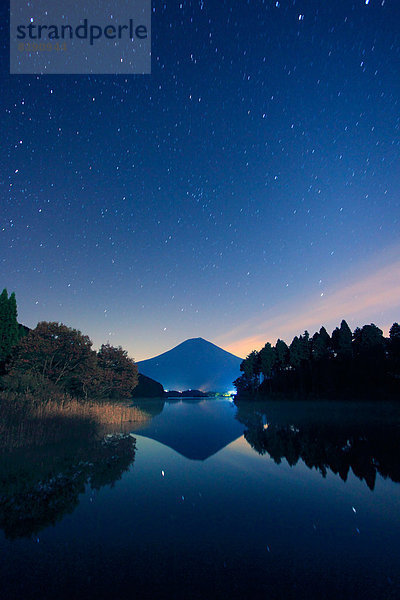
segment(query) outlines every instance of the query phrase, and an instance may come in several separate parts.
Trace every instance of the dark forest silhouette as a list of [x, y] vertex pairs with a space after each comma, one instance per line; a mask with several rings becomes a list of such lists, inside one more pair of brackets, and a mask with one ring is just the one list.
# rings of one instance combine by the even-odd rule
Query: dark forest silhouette
[[368, 411], [360, 412], [359, 403], [329, 403], [329, 410], [326, 414], [323, 405], [319, 402], [303, 402], [301, 412], [292, 410], [288, 404], [294, 407], [293, 403], [282, 402], [270, 403], [237, 401], [237, 419], [246, 426], [244, 437], [249, 444], [258, 454], [270, 456], [277, 465], [284, 461], [292, 468], [301, 460], [310, 469], [316, 469], [324, 478], [329, 471], [346, 481], [351, 471], [373, 491], [378, 476], [400, 483], [400, 467], [398, 459], [400, 448], [398, 413], [391, 412], [390, 404], [386, 404], [384, 412], [379, 409], [379, 416], [375, 408], [376, 404], [372, 403], [368, 405]]
[[334, 330], [331, 337], [323, 326], [311, 338], [307, 330], [300, 337], [295, 336], [290, 345], [279, 339], [274, 347], [269, 342], [259, 351], [252, 351], [240, 365], [243, 375], [233, 382], [240, 396], [266, 395], [281, 393], [313, 394], [317, 396], [345, 393], [392, 394], [400, 391], [400, 327], [398, 323], [394, 323], [390, 330], [389, 338], [385, 338], [381, 329], [372, 324], [358, 328], [352, 333], [346, 321], [342, 320], [341, 325]]

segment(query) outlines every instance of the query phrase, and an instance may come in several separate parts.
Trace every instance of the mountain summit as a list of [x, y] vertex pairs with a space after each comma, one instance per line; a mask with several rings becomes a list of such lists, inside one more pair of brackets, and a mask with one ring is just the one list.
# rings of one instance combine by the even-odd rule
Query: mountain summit
[[240, 374], [240, 366], [242, 359], [226, 351], [212, 343], [201, 338], [193, 338], [187, 340], [170, 350], [153, 358], [137, 362], [139, 372], [162, 383], [165, 389], [181, 391], [188, 389], [198, 389], [205, 392], [212, 391], [224, 392], [233, 389], [232, 383]]

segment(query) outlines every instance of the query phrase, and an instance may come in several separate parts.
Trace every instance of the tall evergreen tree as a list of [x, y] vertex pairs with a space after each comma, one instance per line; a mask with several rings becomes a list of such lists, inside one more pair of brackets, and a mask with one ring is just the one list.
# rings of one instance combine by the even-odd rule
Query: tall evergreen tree
[[366, 325], [361, 328], [357, 328], [354, 333], [354, 343], [357, 355], [382, 355], [385, 343], [382, 330], [374, 324]]
[[389, 354], [390, 367], [392, 371], [396, 376], [400, 376], [400, 326], [397, 322], [392, 325], [389, 334], [388, 352]]
[[346, 321], [342, 320], [340, 327], [335, 329], [332, 334], [332, 341], [333, 347], [337, 355], [338, 359], [343, 360], [347, 360], [351, 359], [353, 355], [352, 342], [352, 333]]
[[292, 341], [289, 347], [289, 361], [291, 366], [296, 369], [300, 366], [301, 360], [300, 342], [298, 337], [296, 336], [295, 336]]
[[6, 353], [6, 325], [8, 310], [8, 294], [6, 289], [3, 290], [0, 296], [0, 361], [4, 360]]
[[389, 334], [390, 340], [399, 340], [400, 342], [400, 326], [396, 321], [392, 326], [389, 332]]
[[309, 362], [311, 358], [311, 344], [309, 332], [306, 330], [303, 335], [301, 335], [299, 339], [300, 343], [300, 351], [301, 361], [304, 362]]
[[285, 371], [289, 365], [289, 349], [286, 343], [282, 340], [278, 339], [275, 347], [276, 361], [276, 366], [279, 371]]
[[19, 329], [17, 319], [17, 308], [15, 296], [15, 292], [11, 294], [10, 298], [8, 298], [8, 294], [6, 289], [4, 289], [0, 296], [0, 361], [4, 362], [10, 354], [12, 348], [18, 343], [19, 337]]
[[260, 365], [261, 371], [265, 378], [267, 379], [271, 378], [273, 372], [273, 368], [275, 361], [275, 350], [268, 341], [259, 353], [260, 361]]
[[312, 339], [312, 356], [314, 360], [318, 361], [323, 360], [329, 358], [330, 354], [331, 341], [330, 337], [325, 328], [322, 326], [319, 332], [315, 333]]
[[260, 383], [260, 362], [259, 353], [254, 350], [243, 360], [240, 366], [240, 370], [244, 373], [244, 378], [245, 384], [251, 392], [255, 392]]
[[382, 330], [372, 323], [356, 329], [354, 333], [354, 338], [355, 374], [359, 387], [367, 389], [370, 389], [376, 386], [383, 386], [386, 369], [385, 359], [386, 361], [385, 347], [386, 345]]
[[298, 368], [306, 363], [310, 361], [311, 355], [311, 347], [309, 335], [308, 331], [305, 331], [304, 334], [299, 337], [295, 336], [290, 346], [290, 363], [294, 368]]
[[9, 341], [11, 348], [18, 343], [19, 339], [19, 328], [17, 318], [18, 315], [17, 310], [17, 306], [15, 294], [16, 293], [12, 292], [8, 301], [8, 311], [9, 333]]

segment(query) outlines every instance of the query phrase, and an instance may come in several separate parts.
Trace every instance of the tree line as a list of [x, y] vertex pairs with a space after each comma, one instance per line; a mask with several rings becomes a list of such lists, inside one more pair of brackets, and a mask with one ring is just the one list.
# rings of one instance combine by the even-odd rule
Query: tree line
[[14, 293], [9, 296], [5, 288], [0, 297], [0, 369], [1, 377], [0, 386], [4, 389], [20, 392], [30, 392], [57, 391], [84, 398], [130, 398], [138, 382], [138, 367], [122, 347], [116, 347], [104, 343], [98, 352], [93, 350], [90, 338], [79, 331], [57, 322], [40, 322], [33, 331], [19, 325], [17, 319], [17, 306]]
[[385, 338], [382, 331], [374, 324], [365, 325], [352, 332], [345, 320], [342, 320], [340, 327], [336, 327], [330, 336], [324, 326], [311, 337], [308, 331], [294, 338], [289, 346], [280, 338], [273, 347], [268, 341], [260, 351], [253, 350], [241, 363], [240, 370], [244, 373], [233, 383], [239, 395], [267, 395], [271, 393], [294, 393], [319, 395], [342, 392], [356, 393], [395, 392], [400, 391], [400, 326], [395, 322], [390, 329], [389, 338]]

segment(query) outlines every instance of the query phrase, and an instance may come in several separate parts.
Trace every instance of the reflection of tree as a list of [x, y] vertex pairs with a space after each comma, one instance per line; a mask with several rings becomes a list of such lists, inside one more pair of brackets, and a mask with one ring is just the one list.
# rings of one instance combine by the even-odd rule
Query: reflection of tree
[[141, 421], [145, 423], [149, 420], [162, 413], [165, 403], [164, 399], [156, 398], [149, 399], [134, 399], [131, 409], [137, 411], [138, 415], [143, 418], [136, 417], [135, 421], [135, 425]]
[[279, 415], [279, 410], [273, 419], [268, 420], [269, 407], [262, 408], [263, 404], [253, 405], [238, 403], [238, 411], [237, 418], [248, 428], [243, 435], [252, 448], [262, 455], [267, 453], [278, 465], [284, 458], [290, 466], [294, 466], [301, 459], [307, 467], [316, 469], [325, 477], [328, 469], [346, 481], [350, 468], [360, 480], [365, 480], [369, 488], [373, 491], [377, 474], [396, 482], [400, 482], [400, 465], [398, 459], [400, 448], [399, 425], [389, 421], [378, 425], [370, 421], [347, 423], [346, 420], [335, 419], [331, 422], [320, 422], [314, 419], [309, 422], [303, 418], [288, 419], [287, 413]]
[[33, 535], [75, 509], [79, 502], [79, 494], [83, 493], [87, 484], [93, 489], [99, 489], [106, 485], [113, 485], [131, 465], [135, 456], [135, 440], [129, 433], [134, 424], [148, 421], [151, 416], [127, 404], [106, 402], [101, 404], [70, 401], [64, 404], [50, 403], [36, 407], [32, 404], [19, 410], [4, 409], [1, 415], [9, 426], [0, 442], [0, 526], [9, 538]]
[[72, 439], [83, 441], [96, 434], [103, 436], [108, 433], [121, 432], [128, 433], [139, 424], [146, 423], [155, 414], [162, 411], [163, 401], [149, 401], [150, 409], [145, 402], [143, 409], [126, 402], [99, 401], [81, 401], [68, 397], [61, 397], [47, 402], [30, 395], [21, 398], [18, 394], [0, 392], [0, 452], [8, 453], [19, 448], [37, 447], [61, 442], [70, 443]]
[[[55, 454], [43, 470], [43, 452], [30, 451], [29, 455], [24, 453], [17, 457], [8, 457], [7, 464], [1, 468], [0, 525], [8, 538], [29, 537], [36, 534], [42, 529], [56, 522], [75, 509], [79, 502], [79, 495], [85, 491], [85, 486], [89, 484], [92, 489], [99, 489], [106, 484], [113, 485], [131, 465], [135, 456], [135, 440], [130, 434], [111, 434], [102, 439], [94, 440], [74, 448], [65, 449], [61, 447], [51, 449]], [[23, 473], [21, 473], [21, 459], [24, 459]], [[25, 463], [30, 459], [30, 464]]]

